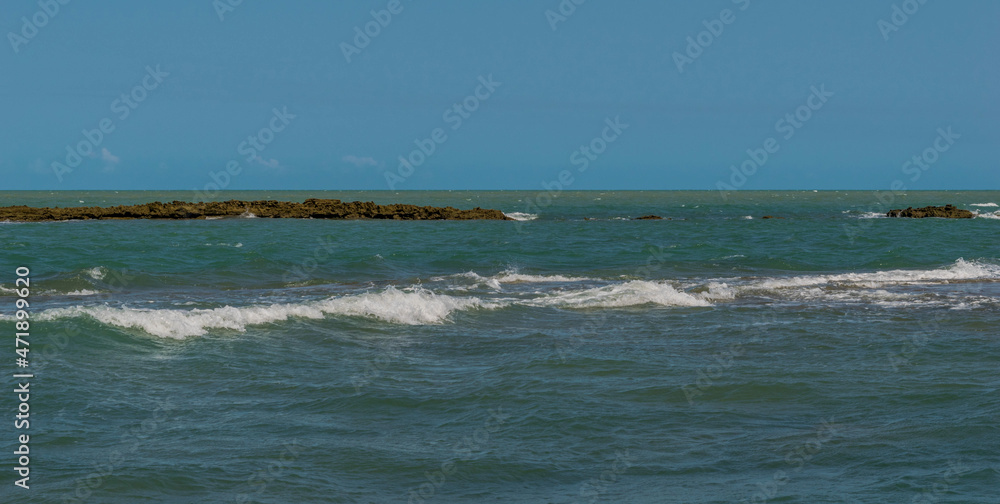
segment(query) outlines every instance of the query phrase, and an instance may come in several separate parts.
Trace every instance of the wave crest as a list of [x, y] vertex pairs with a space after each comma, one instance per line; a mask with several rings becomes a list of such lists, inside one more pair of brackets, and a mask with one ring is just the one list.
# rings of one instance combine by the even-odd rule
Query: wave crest
[[622, 307], [655, 304], [666, 306], [711, 306], [710, 302], [685, 292], [679, 291], [669, 284], [638, 280], [583, 290], [558, 294], [528, 301], [524, 304], [539, 306], [546, 306], [572, 308]]
[[156, 336], [178, 339], [205, 334], [209, 329], [226, 329], [244, 332], [248, 326], [278, 322], [294, 317], [317, 319], [332, 315], [369, 317], [404, 325], [425, 325], [442, 323], [455, 311], [473, 308], [497, 308], [501, 303], [488, 303], [474, 297], [460, 298], [437, 294], [424, 289], [400, 290], [389, 286], [381, 292], [331, 298], [314, 302], [237, 307], [227, 306], [209, 309], [149, 309], [101, 306], [80, 306], [50, 309], [39, 314], [38, 320], [49, 320], [87, 316], [105, 324], [126, 328], [136, 328]]

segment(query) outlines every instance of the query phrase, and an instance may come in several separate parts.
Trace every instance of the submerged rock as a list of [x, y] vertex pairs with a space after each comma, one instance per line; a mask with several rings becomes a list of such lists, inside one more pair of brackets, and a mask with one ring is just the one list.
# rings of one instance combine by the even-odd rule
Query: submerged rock
[[915, 209], [911, 207], [904, 209], [894, 209], [889, 211], [886, 215], [890, 217], [919, 218], [937, 217], [944, 218], [972, 218], [976, 215], [971, 211], [957, 208], [949, 204], [945, 206], [929, 206]]
[[451, 207], [420, 206], [404, 204], [378, 205], [373, 202], [362, 202], [358, 201], [347, 203], [334, 199], [319, 199], [311, 198], [302, 203], [269, 200], [251, 201], [232, 200], [219, 202], [194, 203], [178, 201], [167, 203], [156, 202], [137, 205], [123, 205], [111, 207], [74, 207], [60, 208], [17, 206], [0, 207], [0, 221], [47, 221], [103, 219], [199, 219], [225, 217], [293, 218], [340, 219], [442, 220], [470, 220], [474, 219], [513, 220], [498, 210], [476, 208], [469, 210], [461, 210]]

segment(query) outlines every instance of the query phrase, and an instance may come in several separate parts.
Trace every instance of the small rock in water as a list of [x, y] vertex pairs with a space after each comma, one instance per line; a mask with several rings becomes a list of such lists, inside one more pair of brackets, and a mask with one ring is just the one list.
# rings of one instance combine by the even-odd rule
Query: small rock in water
[[943, 206], [929, 206], [920, 208], [894, 209], [886, 213], [887, 217], [922, 218], [934, 217], [945, 218], [972, 218], [976, 215], [971, 211], [957, 208], [950, 204]]

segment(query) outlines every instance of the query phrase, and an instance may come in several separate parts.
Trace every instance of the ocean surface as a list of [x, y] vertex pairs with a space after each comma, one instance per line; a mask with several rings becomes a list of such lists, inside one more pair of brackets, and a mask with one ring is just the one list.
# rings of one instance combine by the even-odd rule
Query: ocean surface
[[[31, 372], [30, 429], [14, 429], [17, 394], [4, 393], [2, 503], [92, 502], [433, 503], [741, 503], [996, 503], [1000, 483], [1000, 192], [739, 191], [619, 192], [425, 192], [229, 191], [215, 199], [305, 200], [310, 197], [500, 209], [518, 221], [341, 221], [244, 218], [184, 221], [79, 221], [52, 223], [0, 223], [0, 325], [9, 337], [15, 330], [16, 267], [30, 268], [30, 365], [16, 367], [13, 338], [7, 337], [0, 364], [5, 373]], [[108, 205], [193, 199], [193, 192], [38, 192], [0, 192], [0, 205]], [[949, 204], [978, 212], [974, 220], [882, 218], [889, 208]], [[17, 434], [30, 433], [30, 491], [14, 486]], [[653, 213], [664, 220], [630, 220]]]

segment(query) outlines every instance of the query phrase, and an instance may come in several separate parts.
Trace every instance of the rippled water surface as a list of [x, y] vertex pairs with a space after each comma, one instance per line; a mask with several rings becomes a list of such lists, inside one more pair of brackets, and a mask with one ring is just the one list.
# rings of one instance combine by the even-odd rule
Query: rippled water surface
[[[18, 502], [346, 502], [805, 502], [995, 502], [1000, 480], [998, 420], [1000, 388], [1000, 192], [910, 192], [883, 206], [872, 192], [606, 192], [233, 192], [219, 198], [302, 200], [312, 197], [500, 209], [518, 221], [413, 222], [240, 219], [177, 221], [81, 221], [54, 223], [0, 223], [0, 327], [14, 333], [15, 267], [31, 269], [32, 491], [18, 494]], [[1, 192], [0, 205], [97, 206], [192, 199], [191, 192]], [[887, 209], [948, 203], [977, 212], [975, 219], [884, 219]], [[18, 431], [5, 421], [5, 443], [11, 447]], [[652, 213], [663, 220], [631, 220]]]

